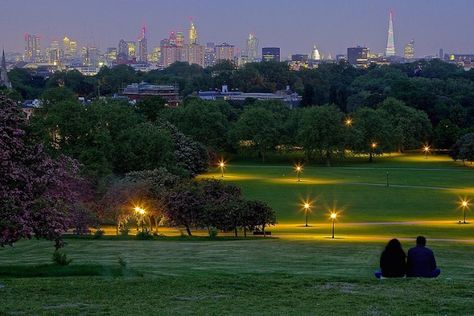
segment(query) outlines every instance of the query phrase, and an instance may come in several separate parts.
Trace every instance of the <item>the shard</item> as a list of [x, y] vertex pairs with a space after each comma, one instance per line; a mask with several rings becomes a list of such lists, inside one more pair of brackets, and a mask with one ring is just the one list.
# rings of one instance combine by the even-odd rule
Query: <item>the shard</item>
[[387, 45], [385, 54], [387, 57], [394, 56], [396, 55], [394, 39], [393, 22], [392, 10], [391, 12], [390, 10], [389, 21], [389, 27], [388, 32]]

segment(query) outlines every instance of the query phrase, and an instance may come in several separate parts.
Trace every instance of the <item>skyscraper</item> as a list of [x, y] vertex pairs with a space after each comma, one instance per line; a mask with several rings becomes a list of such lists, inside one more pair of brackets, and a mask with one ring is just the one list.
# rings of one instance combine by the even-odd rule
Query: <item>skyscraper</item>
[[410, 60], [414, 58], [415, 56], [415, 42], [413, 38], [405, 47], [404, 50], [404, 58], [408, 60]]
[[248, 61], [253, 62], [257, 61], [258, 59], [258, 51], [259, 41], [255, 34], [250, 33], [247, 40], [247, 45], [246, 50]]
[[216, 59], [217, 62], [225, 60], [233, 61], [235, 54], [235, 49], [234, 45], [231, 45], [227, 43], [223, 43], [219, 45], [215, 45]]
[[72, 40], [66, 36], [63, 39], [63, 46], [64, 58], [67, 60], [69, 60], [73, 58], [77, 55], [77, 42]]
[[28, 62], [39, 62], [41, 59], [41, 52], [40, 37], [36, 35], [26, 34], [25, 35], [25, 47], [24, 60]]
[[127, 45], [128, 59], [131, 60], [136, 59], [137, 46], [135, 41], [127, 41]]
[[9, 80], [7, 72], [6, 64], [5, 55], [4, 51], [2, 51], [2, 56], [0, 68], [0, 87], [3, 86], [7, 87], [5, 88], [11, 89], [12, 87], [11, 83]]
[[[175, 40], [176, 46], [181, 47], [185, 46], [184, 45], [184, 36], [183, 32], [176, 32], [176, 35]], [[170, 40], [171, 42], [171, 37]]]
[[311, 56], [311, 60], [313, 60], [317, 61], [321, 60], [321, 58], [319, 50], [318, 50], [316, 45], [314, 45], [312, 51]]
[[347, 49], [347, 59], [349, 63], [350, 64], [359, 68], [366, 68], [368, 65], [368, 61], [369, 49], [365, 47], [362, 47], [358, 46], [356, 47], [352, 47]]
[[127, 62], [129, 57], [128, 54], [128, 45], [126, 41], [122, 39], [119, 42], [118, 46], [117, 57], [117, 62], [121, 63], [125, 63]]
[[141, 33], [138, 39], [138, 60], [143, 63], [147, 63], [148, 62], [147, 43], [146, 32], [146, 28], [144, 25], [141, 30]]
[[192, 20], [191, 20], [190, 24], [189, 35], [189, 45], [198, 44], [198, 35], [197, 30]]
[[388, 32], [387, 45], [385, 55], [388, 57], [394, 56], [396, 55], [394, 39], [393, 20], [392, 10], [391, 12], [390, 10], [389, 19], [389, 25]]

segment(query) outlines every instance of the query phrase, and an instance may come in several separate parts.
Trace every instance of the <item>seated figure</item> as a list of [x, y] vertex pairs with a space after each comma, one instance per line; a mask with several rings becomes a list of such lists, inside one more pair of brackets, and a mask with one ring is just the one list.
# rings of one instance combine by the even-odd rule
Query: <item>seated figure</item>
[[441, 272], [439, 268], [437, 268], [436, 261], [434, 256], [433, 251], [426, 247], [426, 238], [422, 236], [418, 236], [416, 240], [416, 246], [408, 250], [407, 269], [407, 277], [415, 277], [436, 278]]
[[398, 239], [391, 239], [388, 243], [381, 255], [380, 262], [380, 271], [375, 271], [375, 276], [380, 279], [381, 278], [394, 278], [405, 277], [406, 273], [406, 255], [402, 248], [402, 246]]

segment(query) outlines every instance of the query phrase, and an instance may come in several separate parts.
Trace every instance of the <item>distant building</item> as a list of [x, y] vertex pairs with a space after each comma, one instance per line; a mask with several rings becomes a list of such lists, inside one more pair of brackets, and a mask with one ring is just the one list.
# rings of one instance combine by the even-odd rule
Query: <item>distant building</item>
[[229, 91], [228, 86], [224, 85], [221, 90], [209, 91], [199, 91], [198, 94], [199, 98], [206, 100], [225, 100], [231, 103], [236, 104], [242, 104], [249, 99], [259, 100], [263, 101], [268, 100], [280, 101], [285, 104], [290, 108], [294, 108], [298, 107], [301, 101], [301, 96], [294, 92], [289, 89], [289, 87], [285, 90], [281, 90], [274, 93], [246, 93], [238, 91]]
[[129, 57], [128, 52], [128, 45], [126, 41], [122, 39], [119, 42], [118, 46], [117, 57], [117, 62], [120, 63], [124, 63], [128, 62]]
[[258, 51], [259, 41], [255, 34], [249, 34], [246, 45], [246, 53], [247, 59], [249, 62], [253, 62], [258, 61]]
[[358, 46], [356, 47], [348, 48], [347, 51], [347, 59], [348, 63], [359, 68], [366, 68], [368, 65], [368, 61], [369, 49], [365, 47], [362, 47]]
[[210, 67], [215, 65], [216, 63], [216, 57], [215, 44], [211, 42], [210, 42], [206, 44], [206, 46], [204, 56], [204, 67]]
[[36, 62], [41, 62], [41, 50], [40, 37], [36, 35], [26, 34], [25, 35], [25, 44], [24, 61], [38, 63]]
[[216, 58], [216, 62], [222, 61], [224, 60], [233, 61], [234, 59], [235, 53], [235, 49], [234, 45], [231, 45], [227, 43], [223, 43], [215, 46]]
[[137, 47], [136, 42], [134, 41], [127, 41], [127, 55], [129, 60], [133, 60], [136, 59]]
[[2, 51], [2, 56], [0, 68], [0, 87], [4, 86], [5, 87], [9, 89], [13, 88], [12, 87], [10, 80], [9, 80], [7, 71], [5, 55], [4, 51]]
[[66, 37], [63, 38], [63, 43], [64, 59], [68, 61], [69, 61], [76, 57], [77, 53], [77, 42], [72, 40], [66, 36]]
[[204, 46], [203, 46], [196, 44], [190, 44], [187, 46], [186, 53], [186, 59], [187, 61], [190, 65], [195, 64], [204, 67], [204, 61], [205, 51]]
[[410, 60], [414, 59], [415, 55], [415, 42], [413, 38], [405, 47], [404, 50], [404, 57], [406, 60]]
[[281, 58], [280, 57], [280, 48], [276, 47], [265, 47], [263, 48], [262, 49], [262, 61], [267, 62], [271, 61], [276, 62], [280, 62]]
[[118, 53], [117, 48], [113, 47], [109, 47], [111, 48], [107, 48], [106, 51], [105, 57], [107, 64], [112, 65], [112, 64], [117, 62], [117, 57]]
[[443, 60], [445, 59], [444, 50], [441, 48], [440, 47], [438, 55], [439, 59]]
[[192, 45], [198, 44], [198, 33], [196, 28], [192, 20], [191, 20], [190, 24], [189, 35], [189, 44]]
[[154, 85], [144, 82], [136, 83], [129, 85], [124, 89], [122, 90], [121, 94], [131, 100], [140, 100], [149, 97], [158, 96], [162, 98], [166, 101], [166, 105], [172, 107], [178, 106], [180, 102], [179, 91], [178, 86], [174, 85]]
[[311, 56], [311, 60], [317, 61], [321, 60], [321, 56], [319, 50], [318, 50], [316, 45], [314, 45], [312, 51]]
[[392, 11], [390, 11], [389, 18], [389, 24], [387, 40], [387, 45], [386, 49], [385, 56], [390, 57], [395, 56], [396, 54], [394, 38], [393, 19]]
[[147, 41], [146, 34], [146, 28], [144, 25], [141, 30], [141, 32], [140, 36], [138, 40], [138, 61], [140, 61], [142, 63], [147, 63], [148, 61]]

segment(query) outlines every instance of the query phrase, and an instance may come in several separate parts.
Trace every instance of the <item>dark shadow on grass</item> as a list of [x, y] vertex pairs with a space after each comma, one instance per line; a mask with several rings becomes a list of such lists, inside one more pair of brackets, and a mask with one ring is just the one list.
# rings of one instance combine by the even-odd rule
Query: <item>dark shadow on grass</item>
[[73, 265], [63, 266], [52, 264], [44, 264], [42, 265], [36, 265], [0, 266], [0, 277], [9, 278], [24, 278], [47, 277], [92, 276], [117, 277], [121, 277], [125, 276], [130, 277], [134, 277], [143, 276], [140, 272], [133, 270], [117, 266], [110, 266], [87, 264], [89, 265]]

